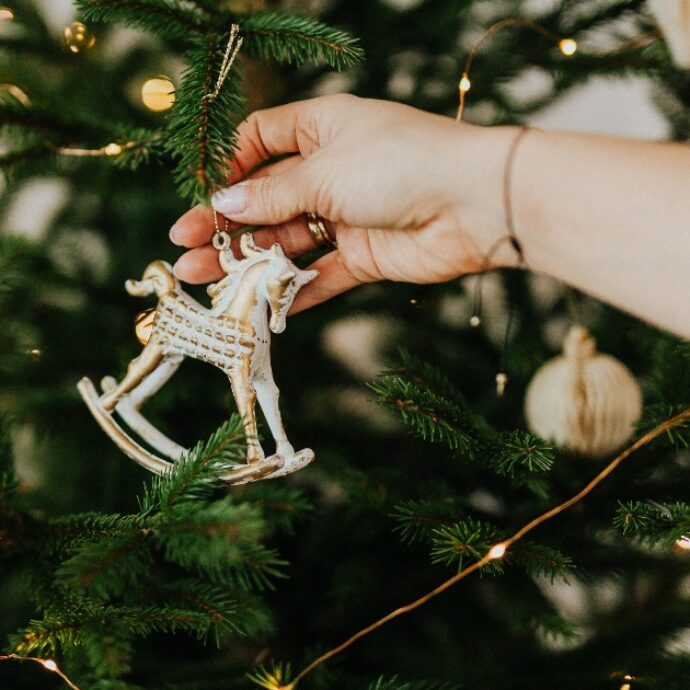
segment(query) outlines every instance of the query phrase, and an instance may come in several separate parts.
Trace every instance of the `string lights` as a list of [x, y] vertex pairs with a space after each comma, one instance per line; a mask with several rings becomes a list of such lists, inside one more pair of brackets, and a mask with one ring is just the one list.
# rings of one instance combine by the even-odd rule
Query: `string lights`
[[675, 542], [676, 546], [681, 550], [686, 551], [690, 551], [690, 535], [684, 535]]
[[38, 664], [50, 672], [54, 673], [59, 676], [66, 685], [72, 690], [80, 690], [80, 688], [62, 671], [54, 660], [35, 657], [23, 656], [16, 654], [10, 654], [6, 655], [0, 655], [0, 662], [11, 661], [30, 662]]
[[162, 112], [171, 108], [175, 101], [175, 87], [172, 81], [168, 77], [162, 76], [146, 80], [141, 89], [141, 95], [142, 101], [145, 107], [154, 112]]
[[[270, 688], [270, 690], [295, 690], [298, 682], [324, 663], [343, 652], [356, 642], [391, 621], [418, 608], [475, 572], [480, 570], [492, 561], [505, 557], [509, 548], [539, 526], [566, 511], [584, 499], [606, 479], [628, 458], [636, 452], [672, 429], [688, 423], [690, 419], [690, 407], [679, 414], [664, 421], [638, 439], [618, 455], [581, 490], [569, 499], [547, 511], [526, 524], [507, 539], [491, 547], [482, 558], [461, 570], [431, 591], [407, 605], [397, 608], [378, 620], [354, 634], [344, 642], [321, 655], [307, 666], [288, 684]], [[619, 690], [631, 690], [629, 683], [627, 688], [623, 687]]]

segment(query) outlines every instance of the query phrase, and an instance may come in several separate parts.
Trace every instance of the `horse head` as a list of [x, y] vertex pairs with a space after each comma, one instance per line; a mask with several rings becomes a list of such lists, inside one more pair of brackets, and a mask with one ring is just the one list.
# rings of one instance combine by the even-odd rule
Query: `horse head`
[[298, 292], [302, 287], [313, 280], [318, 275], [318, 271], [299, 269], [285, 254], [281, 246], [276, 243], [265, 253], [270, 256], [263, 274], [260, 289], [263, 290], [271, 312], [269, 323], [270, 330], [275, 333], [280, 333], [285, 330], [287, 313], [291, 307]]
[[208, 291], [213, 300], [214, 308], [223, 310], [237, 293], [248, 269], [261, 264], [261, 273], [256, 284], [255, 292], [258, 304], [268, 304], [270, 311], [269, 329], [276, 334], [284, 331], [286, 324], [286, 317], [299, 289], [316, 277], [319, 272], [299, 269], [285, 254], [281, 246], [276, 243], [269, 249], [263, 249], [256, 246], [251, 233], [245, 233], [240, 239], [240, 247], [243, 259], [236, 259], [229, 248], [220, 251], [219, 258], [221, 266], [228, 275], [218, 283], [209, 287]]

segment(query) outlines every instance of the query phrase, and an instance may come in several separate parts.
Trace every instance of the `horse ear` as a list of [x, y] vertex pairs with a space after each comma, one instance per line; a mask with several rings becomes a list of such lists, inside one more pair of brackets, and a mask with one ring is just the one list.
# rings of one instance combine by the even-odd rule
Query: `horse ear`
[[219, 262], [222, 268], [226, 274], [232, 273], [238, 266], [240, 262], [234, 256], [231, 250], [224, 250], [219, 252]]
[[261, 249], [257, 247], [254, 241], [252, 233], [246, 233], [241, 236], [240, 241], [240, 246], [242, 253], [245, 258], [249, 258], [250, 256], [262, 253]]

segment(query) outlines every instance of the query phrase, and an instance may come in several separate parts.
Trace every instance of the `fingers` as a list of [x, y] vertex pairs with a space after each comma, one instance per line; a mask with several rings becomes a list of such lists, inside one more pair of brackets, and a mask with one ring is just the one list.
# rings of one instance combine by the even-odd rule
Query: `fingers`
[[363, 283], [347, 269], [338, 250], [325, 255], [309, 266], [307, 270], [316, 270], [320, 273], [314, 280], [303, 287], [298, 293], [289, 314], [294, 314], [326, 301]]
[[309, 210], [320, 211], [315, 206], [317, 194], [317, 186], [314, 180], [319, 178], [311, 158], [280, 174], [250, 179], [218, 191], [212, 197], [212, 204], [214, 209], [231, 220], [240, 223], [258, 225], [279, 225]]
[[190, 250], [181, 256], [175, 264], [173, 268], [174, 275], [179, 279], [191, 284], [200, 284], [207, 283], [219, 280], [227, 275], [220, 266], [218, 258], [218, 251], [209, 244]]
[[[170, 232], [170, 239], [174, 244], [190, 248], [201, 246], [210, 242], [215, 229], [214, 210], [203, 205], [199, 205], [184, 213], [173, 226]], [[262, 168], [252, 175], [253, 179], [282, 173], [290, 170], [298, 165], [303, 159], [299, 156], [292, 156]], [[232, 232], [240, 228], [241, 224], [228, 221], [220, 217], [219, 227], [224, 228], [226, 224], [228, 232]]]
[[272, 156], [301, 152], [307, 155], [312, 154], [314, 146], [306, 146], [307, 151], [302, 151], [306, 144], [319, 140], [317, 134], [311, 130], [315, 119], [311, 116], [317, 105], [315, 98], [257, 111], [251, 114], [237, 129], [237, 151], [230, 165], [231, 170], [228, 182], [232, 184], [244, 178], [255, 167]]

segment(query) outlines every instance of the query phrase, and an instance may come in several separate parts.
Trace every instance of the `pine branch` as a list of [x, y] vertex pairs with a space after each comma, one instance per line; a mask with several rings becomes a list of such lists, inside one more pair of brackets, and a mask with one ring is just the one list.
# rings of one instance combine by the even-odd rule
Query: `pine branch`
[[307, 61], [324, 61], [332, 67], [339, 69], [352, 66], [364, 59], [364, 51], [358, 46], [358, 41], [346, 32], [329, 27], [308, 17], [282, 12], [265, 12], [254, 14], [247, 18], [239, 21], [245, 41], [245, 45], [249, 53], [262, 59], [274, 59], [281, 63], [294, 64], [301, 64]]
[[503, 432], [484, 447], [482, 454], [486, 460], [489, 468], [501, 475], [513, 478], [519, 473], [523, 477], [525, 472], [534, 473], [542, 473], [550, 470], [555, 459], [555, 446], [525, 431], [517, 430], [508, 432]]
[[247, 589], [254, 587], [271, 587], [271, 578], [283, 576], [280, 568], [285, 564], [274, 552], [259, 543], [265, 528], [258, 510], [248, 504], [233, 505], [231, 497], [197, 507], [191, 510], [184, 504], [181, 509], [168, 512], [153, 522], [155, 543], [162, 549], [167, 560], [204, 575], [215, 581], [238, 584]]
[[649, 502], [631, 501], [626, 503], [620, 502], [614, 518], [614, 526], [625, 536], [636, 541], [653, 546], [659, 545], [664, 549], [671, 549], [677, 541], [690, 534], [690, 504], [679, 502], [668, 504], [658, 504]]
[[230, 467], [243, 461], [245, 453], [244, 432], [240, 416], [234, 415], [218, 428], [206, 442], [201, 442], [185, 457], [178, 460], [165, 475], [155, 478], [147, 488], [141, 501], [141, 511], [144, 515], [154, 511], [167, 512], [183, 503], [200, 501], [209, 497], [222, 483], [221, 477]]
[[[432, 534], [432, 547], [431, 552], [432, 562], [457, 567], [460, 571], [467, 560], [474, 562], [481, 560], [493, 544], [498, 540], [496, 527], [485, 521], [468, 518], [448, 527], [443, 527], [435, 529]], [[484, 569], [494, 574], [502, 572], [503, 565], [500, 559], [488, 562]]]
[[191, 35], [206, 35], [212, 26], [212, 17], [191, 2], [175, 2], [171, 0], [75, 0], [76, 4], [85, 20], [109, 23], [123, 23], [128, 26], [135, 26], [161, 36], [172, 38], [185, 38]]
[[393, 376], [368, 385], [378, 395], [378, 402], [399, 412], [405, 424], [412, 428], [415, 434], [426, 440], [447, 445], [456, 454], [473, 458], [479, 448], [478, 431], [471, 413], [464, 407], [402, 378]]
[[556, 549], [545, 545], [533, 542], [523, 542], [511, 550], [510, 558], [512, 562], [521, 567], [530, 575], [534, 577], [548, 577], [553, 585], [555, 578], [564, 578], [574, 566], [572, 559]]
[[406, 378], [412, 382], [440, 396], [465, 404], [464, 396], [460, 391], [439, 368], [414, 355], [405, 348], [400, 347], [398, 351], [400, 366], [395, 366], [385, 372], [383, 376], [398, 376]]
[[181, 195], [192, 198], [196, 201], [206, 201], [215, 189], [226, 184], [229, 162], [232, 158], [237, 126], [244, 116], [245, 108], [238, 75], [235, 68], [230, 71], [216, 99], [210, 97], [218, 77], [229, 35], [225, 34], [197, 42], [185, 55], [186, 69], [176, 93], [176, 100], [171, 112], [166, 138], [166, 147], [170, 154], [177, 162], [174, 174]]
[[435, 530], [441, 527], [451, 527], [458, 519], [462, 513], [455, 498], [450, 497], [444, 501], [436, 500], [409, 500], [399, 504], [395, 507], [391, 515], [399, 524], [393, 530], [400, 533], [403, 542], [410, 544], [421, 541], [429, 541]]

